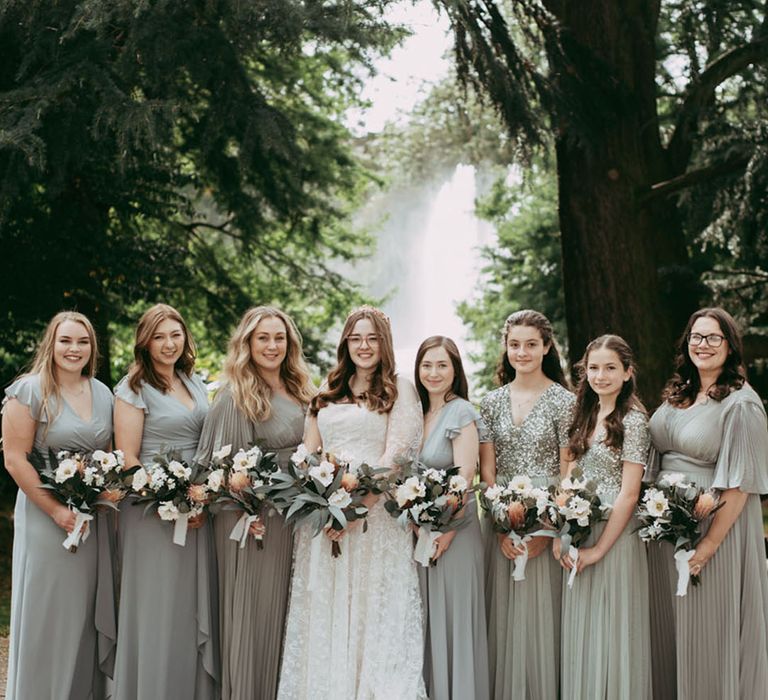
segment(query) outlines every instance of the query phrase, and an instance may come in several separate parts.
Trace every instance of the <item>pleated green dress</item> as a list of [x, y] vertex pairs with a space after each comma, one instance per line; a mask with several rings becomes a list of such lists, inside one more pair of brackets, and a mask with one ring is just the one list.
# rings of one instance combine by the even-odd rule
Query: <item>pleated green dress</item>
[[[572, 589], [563, 580], [562, 647], [562, 700], [647, 700], [651, 699], [650, 626], [647, 555], [645, 547], [636, 533], [637, 521], [634, 515], [604, 558], [576, 575]], [[604, 504], [612, 504], [621, 489], [622, 463], [626, 461], [646, 465], [650, 442], [646, 415], [637, 410], [631, 410], [624, 418], [624, 443], [621, 451], [604, 445], [604, 428], [598, 428], [592, 445], [578, 461], [578, 465], [589, 479], [597, 481], [599, 494]], [[605, 521], [595, 526], [584, 548], [595, 545], [605, 527]]]
[[[222, 674], [222, 700], [274, 700], [277, 692], [291, 576], [293, 545], [293, 529], [285, 526], [282, 516], [274, 514], [267, 521], [262, 550], [258, 549], [253, 538], [249, 537], [244, 548], [228, 537], [241, 515], [241, 511], [221, 511], [214, 518], [213, 525], [217, 556]], [[302, 439], [305, 411], [301, 405], [279, 394], [272, 396], [270, 418], [254, 424], [238, 410], [230, 390], [225, 387], [219, 391], [208, 415], [201, 435], [197, 459], [207, 464], [213, 452], [226, 445], [232, 445], [232, 453], [258, 443], [264, 452], [276, 452], [279, 464], [284, 467]]]
[[[19, 489], [15, 505], [10, 630], [6, 700], [97, 700], [106, 696], [106, 678], [112, 675], [116, 629], [113, 570], [108, 527], [109, 513], [99, 512], [90, 524], [90, 535], [73, 554], [61, 546], [67, 534]], [[5, 394], [26, 406], [37, 423], [34, 445], [47, 457], [48, 448], [85, 453], [109, 449], [112, 435], [112, 396], [108, 388], [96, 379], [91, 379], [92, 415], [86, 422], [64, 400], [60, 406], [54, 398], [50, 404], [49, 420], [42, 414], [42, 398], [39, 375], [26, 375], [7, 388]]]
[[[485, 584], [482, 537], [478, 518], [476, 500], [472, 497], [465, 510], [466, 525], [458, 530], [449, 548], [438, 560], [435, 566], [418, 568], [422, 598], [426, 615], [426, 641], [424, 659], [424, 676], [430, 700], [488, 700], [489, 694], [487, 640], [484, 593]], [[419, 459], [428, 467], [443, 469], [454, 465], [452, 442], [469, 423], [480, 423], [479, 413], [468, 401], [458, 398], [449, 402], [441, 409], [432, 431], [425, 441]]]
[[757, 393], [746, 385], [719, 402], [712, 399], [684, 410], [663, 403], [651, 419], [650, 426], [654, 446], [661, 456], [661, 473], [680, 472], [700, 486], [723, 490], [735, 487], [748, 494], [746, 505], [716, 552], [702, 570], [700, 586], [689, 586], [686, 597], [675, 596], [676, 578], [672, 544], [651, 547], [651, 578], [654, 595], [653, 619], [654, 698], [741, 700], [768, 698], [768, 588], [760, 495], [768, 492], [768, 431], [765, 411]]
[[[563, 570], [547, 550], [527, 563], [524, 582], [512, 580], [513, 563], [501, 553], [495, 533], [486, 521], [486, 604], [488, 619], [490, 693], [495, 700], [521, 699], [550, 700], [559, 698], [560, 678], [560, 625]], [[536, 486], [547, 486], [558, 481], [560, 474], [560, 448], [566, 446], [574, 395], [559, 384], [553, 383], [544, 391], [519, 427], [514, 424], [508, 385], [492, 391], [482, 400], [480, 410], [488, 439], [493, 442], [496, 460], [497, 480], [502, 481], [518, 474], [528, 475]]]

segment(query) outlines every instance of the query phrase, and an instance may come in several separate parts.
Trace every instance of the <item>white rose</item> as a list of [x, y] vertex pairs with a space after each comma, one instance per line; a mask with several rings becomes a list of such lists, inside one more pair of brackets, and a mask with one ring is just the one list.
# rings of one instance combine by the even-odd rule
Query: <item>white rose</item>
[[407, 479], [404, 483], [397, 487], [395, 496], [399, 507], [402, 507], [409, 502], [425, 496], [426, 492], [425, 486], [419, 481], [418, 477], [412, 476]]
[[75, 459], [68, 458], [61, 461], [58, 467], [55, 471], [55, 481], [58, 483], [62, 483], [73, 477], [77, 470], [77, 465]]
[[519, 494], [527, 496], [533, 487], [531, 479], [525, 475], [515, 475], [509, 482], [509, 487]]
[[131, 487], [135, 491], [139, 491], [143, 489], [148, 484], [149, 480], [149, 476], [146, 470], [142, 466], [133, 474]]
[[165, 502], [161, 502], [157, 511], [160, 518], [166, 521], [172, 521], [178, 519], [179, 515], [179, 512], [176, 506], [170, 501]]
[[463, 476], [459, 475], [455, 475], [450, 478], [448, 487], [450, 492], [459, 493], [463, 493], [467, 488], [467, 481]]
[[663, 516], [668, 512], [669, 504], [668, 500], [664, 494], [660, 491], [655, 489], [650, 489], [644, 497], [645, 509], [649, 515], [655, 518], [659, 518]]
[[224, 481], [224, 473], [223, 469], [217, 469], [212, 472], [208, 477], [207, 481], [208, 487], [211, 491], [218, 492], [222, 488]]
[[223, 446], [220, 450], [212, 452], [212, 459], [217, 460], [222, 460], [229, 456], [231, 452], [232, 448], [231, 444]]
[[107, 455], [108, 453], [105, 452], [101, 450], [95, 450], [92, 454], [92, 459], [97, 462], [101, 463]]
[[243, 450], [239, 450], [237, 454], [233, 458], [232, 470], [236, 472], [243, 472], [248, 470], [250, 465], [250, 459], [248, 454]]
[[191, 469], [180, 462], [176, 460], [171, 460], [168, 465], [169, 471], [178, 479], [188, 479], [191, 475]]
[[303, 443], [298, 445], [296, 450], [290, 459], [295, 465], [299, 465], [307, 459], [309, 455], [309, 452], [306, 447]]
[[310, 476], [318, 481], [325, 487], [330, 485], [334, 478], [334, 466], [329, 462], [324, 460], [318, 465], [309, 469], [308, 472]]
[[345, 489], [341, 488], [332, 493], [328, 498], [328, 503], [341, 509], [342, 509], [348, 506], [352, 503], [352, 499], [349, 493]]

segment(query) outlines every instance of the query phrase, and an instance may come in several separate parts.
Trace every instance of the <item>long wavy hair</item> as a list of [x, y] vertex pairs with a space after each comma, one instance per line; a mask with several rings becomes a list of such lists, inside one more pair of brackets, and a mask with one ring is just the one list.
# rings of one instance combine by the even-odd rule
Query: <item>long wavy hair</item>
[[252, 422], [260, 422], [268, 419], [271, 413], [272, 390], [261, 375], [251, 356], [251, 339], [262, 319], [275, 318], [282, 322], [286, 331], [286, 354], [280, 367], [280, 377], [290, 395], [303, 405], [307, 405], [316, 392], [302, 350], [302, 338], [292, 318], [278, 308], [267, 306], [257, 306], [246, 311], [229, 340], [228, 351], [223, 367], [224, 381], [230, 387], [236, 407]]
[[136, 329], [134, 351], [134, 361], [131, 365], [128, 372], [128, 383], [131, 390], [136, 394], [140, 391], [142, 383], [146, 382], [164, 393], [171, 389], [171, 384], [163, 377], [156, 372], [149, 351], [149, 346], [156, 329], [163, 321], [168, 320], [176, 321], [181, 325], [184, 335], [184, 346], [181, 355], [175, 364], [175, 369], [188, 377], [192, 374], [194, 368], [196, 356], [196, 347], [194, 341], [182, 316], [176, 309], [169, 305], [160, 303], [153, 306], [141, 316]]
[[581, 360], [576, 366], [579, 376], [573, 420], [569, 429], [569, 450], [574, 459], [581, 456], [589, 449], [589, 439], [595, 430], [599, 408], [599, 398], [589, 384], [587, 377], [587, 370], [590, 353], [603, 348], [613, 351], [617, 355], [624, 370], [631, 370], [630, 377], [624, 382], [617, 398], [614, 410], [604, 420], [606, 431], [605, 444], [618, 450], [623, 447], [624, 437], [624, 417], [634, 408], [646, 411], [636, 394], [636, 378], [637, 370], [631, 348], [620, 336], [608, 334], [598, 337], [589, 343]]
[[[49, 322], [42, 337], [29, 370], [24, 376], [35, 374], [39, 375], [41, 394], [41, 410], [40, 419], [50, 423], [62, 410], [61, 394], [55, 371], [54, 351], [57, 330], [61, 324], [67, 321], [72, 321], [80, 324], [85, 328], [91, 347], [91, 356], [81, 372], [82, 375], [91, 378], [96, 374], [98, 355], [98, 349], [95, 331], [89, 319], [81, 313], [73, 311], [63, 311], [56, 314]], [[51, 398], [56, 400], [57, 411], [55, 415], [51, 412]]]
[[680, 339], [678, 340], [674, 374], [668, 381], [663, 391], [662, 399], [677, 407], [685, 407], [692, 404], [701, 388], [700, 376], [690, 357], [688, 341], [688, 337], [695, 322], [702, 317], [712, 318], [718, 323], [720, 330], [728, 344], [728, 353], [722, 369], [715, 383], [709, 390], [707, 395], [714, 400], [721, 401], [733, 391], [741, 388], [746, 381], [746, 370], [743, 358], [743, 346], [741, 334], [736, 322], [728, 312], [718, 307], [702, 308], [692, 314]]
[[310, 405], [310, 414], [315, 415], [322, 408], [332, 403], [353, 402], [357, 400], [350, 387], [350, 380], [357, 370], [351, 358], [348, 346], [348, 339], [358, 321], [367, 318], [372, 324], [379, 339], [380, 362], [373, 372], [369, 389], [363, 397], [368, 409], [380, 413], [389, 413], [397, 397], [397, 389], [393, 343], [389, 320], [383, 312], [371, 306], [362, 306], [352, 311], [346, 319], [337, 350], [337, 363], [327, 377], [326, 388], [318, 393], [313, 399]]
[[570, 388], [562, 368], [560, 356], [554, 337], [553, 328], [546, 316], [534, 310], [524, 309], [513, 313], [507, 317], [502, 330], [502, 352], [497, 365], [496, 376], [498, 384], [502, 386], [514, 380], [516, 373], [509, 360], [507, 346], [509, 334], [512, 328], [518, 326], [534, 327], [539, 333], [544, 344], [550, 346], [542, 361], [542, 370], [547, 377], [566, 388]]
[[420, 378], [419, 369], [425, 354], [431, 349], [441, 347], [445, 349], [451, 361], [454, 373], [454, 378], [451, 386], [444, 396], [446, 401], [455, 396], [468, 400], [468, 385], [459, 350], [454, 341], [446, 336], [436, 335], [428, 338], [421, 343], [416, 354], [414, 374], [414, 382], [421, 401], [423, 412], [427, 412], [429, 408], [429, 393]]

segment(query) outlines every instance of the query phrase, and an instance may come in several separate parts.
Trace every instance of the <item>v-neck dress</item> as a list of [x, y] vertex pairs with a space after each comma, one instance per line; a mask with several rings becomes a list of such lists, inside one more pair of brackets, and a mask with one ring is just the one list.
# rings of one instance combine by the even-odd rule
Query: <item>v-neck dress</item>
[[[533, 700], [549, 700], [559, 697], [560, 677], [560, 628], [562, 585], [562, 568], [546, 550], [527, 562], [524, 582], [512, 580], [513, 562], [502, 555], [495, 532], [488, 525], [486, 536], [486, 557], [487, 569], [486, 602], [488, 615], [489, 655], [491, 695], [495, 700], [522, 698]], [[560, 448], [567, 445], [574, 398], [572, 393], [559, 384], [553, 383], [543, 392], [520, 425], [515, 426], [508, 385], [492, 391], [482, 399], [480, 411], [489, 439], [493, 444], [496, 459], [497, 481], [502, 482], [518, 474], [528, 475], [536, 486], [547, 486], [558, 481], [560, 474]]]
[[[699, 586], [689, 586], [686, 597], [675, 596], [676, 576], [671, 543], [649, 549], [653, 619], [654, 698], [737, 700], [768, 697], [768, 575], [766, 567], [760, 494], [768, 493], [768, 430], [765, 411], [758, 394], [747, 384], [719, 402], [712, 399], [684, 410], [664, 403], [649, 421], [653, 443], [661, 459], [661, 473], [682, 473], [699, 486], [721, 490], [737, 488], [748, 496], [743, 509], [716, 552], [702, 569]], [[702, 525], [704, 535], [711, 524], [711, 519]]]
[[[219, 610], [222, 674], [221, 682], [222, 700], [273, 700], [277, 692], [292, 568], [293, 529], [285, 526], [283, 516], [275, 514], [267, 520], [262, 550], [258, 549], [253, 538], [249, 537], [244, 548], [228, 537], [241, 515], [241, 511], [220, 511], [213, 519], [218, 569]], [[284, 469], [302, 438], [306, 409], [288, 398], [276, 393], [271, 400], [271, 414], [266, 420], [254, 423], [238, 410], [230, 389], [225, 386], [218, 393], [204, 424], [196, 459], [206, 465], [214, 452], [226, 445], [232, 445], [232, 454], [258, 443], [264, 452], [275, 452], [280, 466]]]
[[[19, 489], [14, 514], [14, 531], [10, 636], [6, 700], [94, 700], [105, 697], [105, 680], [112, 672], [115, 637], [114, 592], [106, 513], [99, 513], [89, 525], [91, 533], [74, 554], [61, 547], [67, 534]], [[108, 388], [96, 379], [90, 379], [92, 402], [91, 418], [85, 422], [64, 400], [61, 405], [54, 399], [50, 400], [48, 418], [42, 414], [42, 397], [39, 375], [26, 375], [5, 390], [7, 399], [14, 398], [27, 407], [37, 423], [34, 446], [47, 457], [48, 449], [90, 453], [98, 449], [109, 450], [112, 434], [112, 396]]]
[[[638, 522], [634, 515], [602, 560], [578, 573], [571, 589], [563, 580], [561, 699], [566, 700], [593, 700], [598, 697], [613, 700], [651, 700], [650, 623], [647, 555], [645, 547], [637, 534]], [[577, 462], [586, 477], [597, 482], [599, 495], [603, 504], [612, 504], [621, 488], [624, 461], [646, 466], [650, 445], [647, 416], [634, 408], [624, 418], [624, 440], [621, 450], [606, 445], [604, 427], [597, 430], [592, 444]], [[584, 547], [595, 546], [606, 525], [604, 521], [595, 525]]]
[[[135, 506], [131, 497], [121, 505], [119, 526], [120, 594], [118, 638], [113, 699], [118, 700], [157, 700], [164, 698], [207, 700], [216, 697], [216, 683], [218, 678], [215, 557], [211, 528], [208, 522], [198, 529], [189, 529], [184, 547], [172, 543], [173, 527], [151, 511], [144, 515], [144, 506]], [[180, 451], [183, 460], [192, 461], [208, 409], [206, 387], [198, 376], [179, 375], [195, 402], [191, 410], [178, 400], [145, 383], [137, 394], [132, 391], [125, 377], [115, 388], [116, 398], [144, 411], [144, 421], [140, 461], [147, 465], [158, 452], [173, 449]]]
[[[482, 537], [478, 518], [476, 501], [473, 496], [466, 505], [465, 516], [469, 523], [457, 531], [449, 548], [432, 567], [418, 567], [423, 602], [426, 615], [426, 639], [424, 659], [424, 675], [430, 700], [487, 700], [489, 696], [488, 663], [484, 592], [485, 584]], [[447, 403], [441, 410], [434, 425], [421, 450], [419, 460], [428, 467], [443, 469], [454, 465], [452, 443], [466, 426], [474, 423], [482, 434], [482, 426], [479, 413], [468, 401], [458, 398]]]

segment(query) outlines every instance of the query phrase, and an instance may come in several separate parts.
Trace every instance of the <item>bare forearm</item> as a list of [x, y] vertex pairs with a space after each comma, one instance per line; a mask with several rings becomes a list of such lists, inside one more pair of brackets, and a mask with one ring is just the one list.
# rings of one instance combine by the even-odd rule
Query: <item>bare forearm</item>
[[632, 516], [637, 504], [637, 497], [632, 495], [619, 493], [614, 503], [607, 523], [595, 547], [600, 554], [601, 557], [605, 556], [623, 532]]
[[722, 491], [721, 500], [724, 504], [715, 514], [710, 528], [705, 537], [709, 541], [718, 548], [727, 536], [729, 531], [740, 515], [746, 503], [749, 494], [742, 492], [737, 488], [733, 488]]
[[49, 516], [53, 517], [54, 511], [62, 505], [46, 490], [42, 488], [42, 483], [38, 474], [34, 467], [30, 464], [26, 458], [11, 457], [6, 455], [6, 468], [18, 486], [30, 500]]

